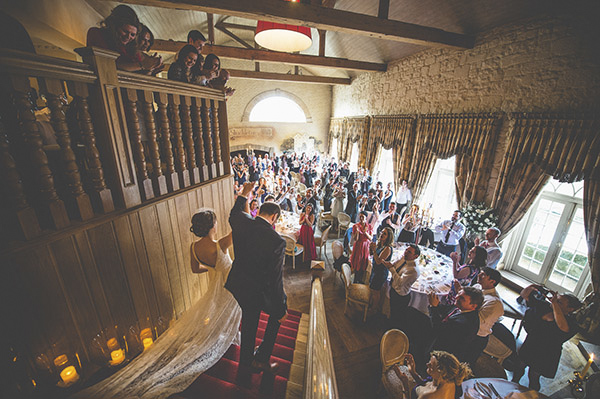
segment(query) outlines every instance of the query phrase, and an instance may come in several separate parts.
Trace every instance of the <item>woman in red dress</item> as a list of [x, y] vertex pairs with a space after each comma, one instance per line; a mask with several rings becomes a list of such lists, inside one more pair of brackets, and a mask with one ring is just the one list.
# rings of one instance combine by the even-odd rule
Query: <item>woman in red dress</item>
[[316, 248], [314, 238], [314, 232], [313, 227], [315, 219], [315, 214], [313, 204], [308, 202], [301, 214], [299, 220], [301, 227], [298, 242], [304, 246], [304, 261], [307, 262], [317, 258]]
[[369, 253], [369, 248], [372, 237], [372, 228], [366, 221], [367, 213], [363, 211], [359, 215], [359, 222], [353, 225], [352, 232], [354, 243], [350, 260], [351, 268], [355, 275], [354, 282], [357, 283], [364, 283], [366, 271], [368, 263]]

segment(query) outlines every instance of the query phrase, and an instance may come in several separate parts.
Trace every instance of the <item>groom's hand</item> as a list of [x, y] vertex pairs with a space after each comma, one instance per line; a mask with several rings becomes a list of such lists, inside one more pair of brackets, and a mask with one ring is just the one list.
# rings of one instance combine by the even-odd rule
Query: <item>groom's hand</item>
[[255, 183], [253, 182], [245, 182], [247, 183], [244, 183], [241, 193], [239, 194], [244, 197], [247, 197], [248, 195], [253, 189], [255, 185]]

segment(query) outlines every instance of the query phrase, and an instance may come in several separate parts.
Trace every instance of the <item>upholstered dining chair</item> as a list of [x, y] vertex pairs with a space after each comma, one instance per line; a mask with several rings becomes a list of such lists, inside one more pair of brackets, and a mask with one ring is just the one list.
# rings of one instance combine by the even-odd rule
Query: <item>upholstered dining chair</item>
[[284, 234], [280, 235], [285, 239], [286, 243], [285, 255], [292, 256], [292, 266], [295, 270], [295, 260], [296, 256], [302, 254], [305, 248], [300, 244], [298, 244], [295, 238], [291, 236]]
[[[336, 260], [342, 256], [344, 251], [343, 244], [343, 243], [338, 240], [334, 240], [333, 242], [332, 240], [332, 253], [334, 260], [335, 264]], [[337, 277], [338, 272], [339, 273], [341, 278], [341, 269], [339, 270], [334, 267], [335, 273]]]
[[351, 302], [355, 304], [359, 307], [364, 307], [363, 318], [363, 322], [366, 322], [367, 313], [369, 308], [370, 296], [371, 292], [369, 286], [362, 284], [351, 283], [351, 272], [350, 267], [346, 262], [342, 266], [342, 278], [344, 282], [346, 298], [345, 304], [344, 315], [347, 312], [348, 302]]
[[339, 239], [342, 229], [345, 231], [349, 228], [351, 221], [351, 219], [349, 215], [343, 212], [339, 212], [338, 217], [337, 215], [338, 221], [338, 237]]
[[[316, 236], [314, 237], [315, 243], [315, 245], [319, 247], [319, 258], [321, 258], [322, 252], [325, 245], [328, 239], [329, 232], [332, 226], [328, 226], [321, 234], [320, 236]], [[325, 256], [327, 259], [326, 250], [325, 252]]]
[[401, 330], [395, 329], [387, 331], [382, 337], [380, 345], [380, 358], [382, 366], [382, 376], [381, 381], [387, 397], [407, 399], [403, 384], [393, 367], [395, 365], [400, 363], [399, 371], [408, 377], [410, 383], [415, 381], [403, 364], [404, 357], [408, 351], [409, 341], [406, 335]]

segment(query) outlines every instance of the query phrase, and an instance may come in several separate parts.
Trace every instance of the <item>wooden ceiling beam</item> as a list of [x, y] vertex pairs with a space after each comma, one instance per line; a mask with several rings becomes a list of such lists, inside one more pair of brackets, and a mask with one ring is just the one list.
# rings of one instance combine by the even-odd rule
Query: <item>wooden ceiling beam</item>
[[167, 8], [191, 10], [258, 20], [262, 20], [307, 26], [313, 28], [362, 35], [382, 39], [391, 40], [426, 46], [458, 48], [472, 48], [474, 44], [474, 38], [467, 35], [450, 32], [435, 28], [429, 27], [362, 14], [315, 5], [275, 0], [256, 0], [250, 1], [228, 0], [119, 0], [124, 3], [136, 4]]
[[[385, 72], [387, 68], [387, 64], [351, 60], [340, 58], [315, 56], [313, 55], [295, 54], [262, 50], [226, 46], [210, 45], [206, 44], [203, 48], [203, 54], [208, 54], [213, 53], [219, 57], [235, 59], [243, 59], [255, 61], [260, 61], [281, 63], [297, 65], [306, 65], [330, 68], [361, 71], [376, 71]], [[156, 39], [151, 51], [171, 52], [176, 54], [186, 43], [169, 40]]]
[[320, 84], [339, 85], [351, 85], [351, 78], [341, 78], [327, 77], [303, 75], [264, 72], [260, 72], [245, 70], [238, 70], [226, 69], [229, 71], [232, 78], [251, 79], [273, 80], [282, 81], [296, 82]]

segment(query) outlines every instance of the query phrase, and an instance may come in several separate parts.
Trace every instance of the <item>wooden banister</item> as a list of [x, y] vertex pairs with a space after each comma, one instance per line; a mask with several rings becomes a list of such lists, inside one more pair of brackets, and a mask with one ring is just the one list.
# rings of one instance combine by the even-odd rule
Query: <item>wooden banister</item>
[[[97, 48], [84, 48], [75, 50], [83, 57], [85, 64], [11, 50], [0, 50], [0, 84], [3, 89], [0, 98], [0, 163], [4, 167], [0, 180], [10, 191], [0, 202], [11, 221], [7, 232], [12, 237], [30, 239], [43, 233], [43, 229], [58, 230], [70, 226], [73, 220], [85, 221], [118, 209], [130, 209], [167, 194], [228, 175], [230, 171], [229, 162], [222, 161], [229, 148], [225, 94], [219, 90], [116, 70], [117, 53]], [[40, 112], [38, 106], [46, 106], [47, 110]]]
[[303, 397], [306, 399], [333, 399], [339, 397], [337, 389], [337, 385], [332, 355], [332, 350], [328, 332], [321, 280], [320, 278], [315, 278], [312, 283], [311, 292], [310, 312], [305, 373], [304, 388], [304, 393]]

